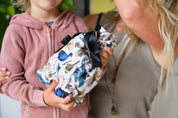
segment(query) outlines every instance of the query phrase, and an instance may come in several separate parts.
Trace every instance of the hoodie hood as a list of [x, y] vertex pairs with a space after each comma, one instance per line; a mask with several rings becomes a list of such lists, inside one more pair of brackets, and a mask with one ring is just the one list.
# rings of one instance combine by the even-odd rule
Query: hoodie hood
[[[10, 26], [12, 24], [16, 24], [21, 25], [27, 27], [33, 28], [35, 29], [42, 30], [45, 26], [46, 28], [46, 24], [43, 22], [34, 17], [32, 17], [28, 12], [24, 12], [26, 13], [18, 14], [13, 16], [10, 22]], [[62, 11], [60, 15], [53, 21], [53, 23], [52, 27], [62, 27], [64, 28], [68, 26], [74, 19], [74, 15], [71, 9], [67, 9], [67, 10]]]

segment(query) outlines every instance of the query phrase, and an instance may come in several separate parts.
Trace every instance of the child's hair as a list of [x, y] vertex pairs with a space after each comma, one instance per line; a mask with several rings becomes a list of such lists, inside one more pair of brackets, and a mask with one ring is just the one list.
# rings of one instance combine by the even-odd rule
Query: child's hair
[[19, 8], [23, 11], [30, 9], [31, 6], [30, 1], [31, 0], [17, 0], [17, 2], [13, 4], [15, 5], [19, 7], [21, 7]]

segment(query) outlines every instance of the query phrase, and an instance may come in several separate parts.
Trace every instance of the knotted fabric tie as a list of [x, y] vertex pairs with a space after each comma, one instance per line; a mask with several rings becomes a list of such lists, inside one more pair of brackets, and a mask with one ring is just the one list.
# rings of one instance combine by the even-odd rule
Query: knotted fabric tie
[[102, 67], [102, 63], [100, 57], [98, 44], [97, 46], [97, 38], [99, 34], [97, 31], [92, 31], [87, 33], [86, 33], [84, 37], [84, 43], [87, 49], [90, 53], [90, 54], [92, 61], [94, 67]]

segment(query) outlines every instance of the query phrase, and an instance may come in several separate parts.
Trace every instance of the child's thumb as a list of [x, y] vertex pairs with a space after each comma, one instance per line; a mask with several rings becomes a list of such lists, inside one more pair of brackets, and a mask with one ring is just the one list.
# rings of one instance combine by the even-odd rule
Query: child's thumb
[[58, 79], [54, 81], [53, 81], [47, 89], [50, 93], [51, 92], [54, 91], [56, 86], [58, 85], [59, 81], [59, 79]]

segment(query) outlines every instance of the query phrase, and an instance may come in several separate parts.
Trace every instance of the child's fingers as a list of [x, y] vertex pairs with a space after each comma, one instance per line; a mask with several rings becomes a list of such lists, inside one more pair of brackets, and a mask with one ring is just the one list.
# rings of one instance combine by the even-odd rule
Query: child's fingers
[[71, 102], [72, 98], [72, 94], [68, 95], [67, 97], [63, 98], [62, 97], [59, 101], [61, 102], [59, 103], [65, 104], [69, 104], [67, 103]]
[[53, 91], [51, 94], [50, 92], [50, 94], [46, 96], [46, 94], [44, 97], [44, 101], [46, 104], [51, 106], [60, 108], [64, 110], [68, 111], [72, 108], [74, 104], [74, 100], [72, 99], [72, 95], [69, 95], [65, 98], [60, 98], [58, 95], [57, 97]]
[[71, 103], [63, 104], [59, 104], [59, 107], [66, 111], [70, 111], [73, 107], [75, 102], [74, 101], [73, 99], [72, 101], [69, 102]]
[[54, 91], [56, 86], [58, 85], [59, 79], [54, 81], [50, 84], [50, 86], [45, 90], [49, 92], [50, 92]]

